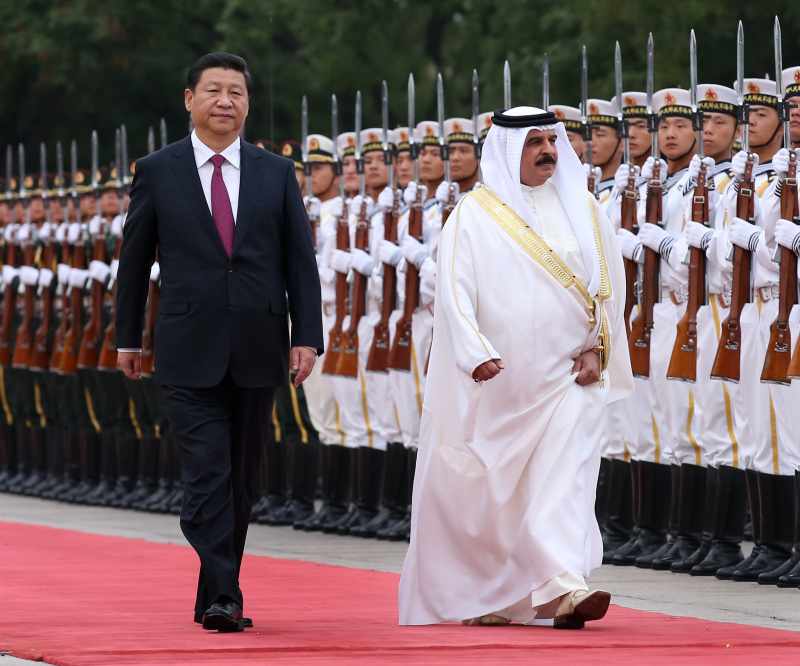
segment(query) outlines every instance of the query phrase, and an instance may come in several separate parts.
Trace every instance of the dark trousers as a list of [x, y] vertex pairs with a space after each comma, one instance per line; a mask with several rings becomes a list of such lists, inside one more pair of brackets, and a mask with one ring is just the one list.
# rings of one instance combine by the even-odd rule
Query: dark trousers
[[243, 606], [243, 599], [238, 580], [252, 506], [259, 494], [258, 475], [264, 437], [270, 421], [274, 388], [238, 388], [228, 375], [220, 384], [210, 388], [163, 386], [165, 411], [178, 442], [184, 494], [180, 528], [199, 556], [201, 566], [194, 614], [200, 615], [215, 601], [228, 598]]

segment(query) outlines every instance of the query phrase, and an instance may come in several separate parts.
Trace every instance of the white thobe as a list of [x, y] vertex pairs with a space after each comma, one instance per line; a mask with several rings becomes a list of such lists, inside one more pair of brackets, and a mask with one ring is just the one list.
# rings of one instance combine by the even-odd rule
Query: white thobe
[[[586, 214], [594, 218], [602, 253], [607, 297], [602, 304], [609, 326], [610, 358], [603, 382], [581, 387], [572, 372], [573, 359], [597, 343], [598, 325], [592, 322], [578, 289], [558, 280], [544, 268], [555, 256], [519, 241], [534, 240], [519, 217], [512, 216], [516, 228], [500, 225], [480, 201], [481, 189], [462, 198], [440, 235], [433, 342], [423, 407], [418, 464], [414, 485], [411, 541], [400, 584], [399, 606], [400, 624], [424, 624], [462, 620], [496, 612], [516, 622], [531, 622], [539, 610], [569, 590], [585, 588], [584, 577], [602, 562], [602, 543], [594, 512], [595, 492], [607, 404], [626, 395], [633, 387], [622, 316], [625, 294], [623, 264], [613, 231], [593, 198], [586, 194]], [[589, 278], [555, 189], [547, 185], [525, 193], [537, 221], [535, 230], [569, 269], [583, 286]], [[506, 368], [490, 381], [478, 385], [471, 376], [477, 365], [501, 357]]]

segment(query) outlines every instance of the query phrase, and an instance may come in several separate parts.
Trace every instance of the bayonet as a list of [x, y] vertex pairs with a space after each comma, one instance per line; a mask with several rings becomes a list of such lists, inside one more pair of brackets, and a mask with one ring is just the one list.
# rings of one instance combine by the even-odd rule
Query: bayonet
[[693, 119], [697, 136], [697, 144], [698, 154], [700, 158], [704, 158], [703, 129], [703, 122], [702, 111], [698, 107], [697, 47], [695, 33], [693, 28], [690, 33], [689, 49], [690, 51], [690, 104], [693, 115]]
[[19, 180], [19, 194], [21, 200], [27, 197], [27, 190], [25, 186], [25, 149], [24, 145], [20, 143], [18, 146], [18, 158]]
[[6, 193], [8, 198], [10, 198], [13, 192], [12, 184], [13, 178], [13, 150], [10, 144], [6, 148], [6, 166], [5, 170], [6, 180]]
[[167, 127], [165, 119], [161, 117], [160, 124], [160, 147], [163, 148], [167, 145]]
[[737, 33], [737, 47], [736, 58], [737, 80], [737, 93], [740, 112], [740, 116], [739, 121], [742, 126], [742, 149], [749, 154], [749, 105], [745, 105], [744, 84], [744, 33], [741, 19], [738, 24]]
[[355, 111], [355, 155], [356, 167], [359, 178], [359, 194], [363, 197], [365, 193], [365, 183], [364, 166], [362, 154], [362, 142], [361, 138], [362, 122], [362, 101], [361, 90], [356, 92]]
[[419, 185], [418, 146], [415, 137], [415, 86], [413, 74], [410, 73], [408, 78], [407, 91], [407, 110], [409, 133], [409, 139], [410, 149], [413, 165], [413, 174], [415, 183]]
[[542, 70], [542, 109], [546, 111], [550, 104], [550, 68], [549, 55], [545, 52]]
[[45, 142], [40, 142], [40, 182], [39, 184], [42, 198], [45, 205], [47, 207], [48, 193], [47, 159], [47, 151]]
[[93, 129], [91, 136], [91, 186], [97, 196], [99, 196], [99, 181], [98, 177], [99, 163], [99, 141], [97, 132]]
[[339, 195], [344, 202], [344, 183], [341, 177], [342, 169], [342, 165], [339, 157], [338, 146], [338, 102], [335, 94], [331, 94], [331, 134], [334, 147], [334, 172], [338, 178], [339, 186]]
[[389, 110], [388, 87], [387, 82], [383, 80], [381, 86], [381, 106], [382, 128], [382, 149], [384, 157], [384, 161], [388, 172], [388, 185], [393, 191], [394, 187], [394, 172], [392, 154], [389, 139]]
[[[479, 100], [479, 79], [477, 70], [473, 68], [472, 79], [472, 114], [473, 136], [473, 142], [476, 158], [480, 161], [481, 153], [479, 118], [480, 113]], [[480, 178], [480, 169], [479, 176]]]
[[647, 69], [646, 92], [646, 108], [648, 116], [649, 128], [651, 136], [651, 154], [656, 161], [659, 157], [658, 138], [657, 132], [658, 130], [658, 119], [653, 110], [654, 82], [654, 40], [652, 32], [648, 35], [647, 48]]
[[155, 149], [155, 130], [151, 125], [148, 129], [147, 142], [147, 148], [148, 154], [154, 153]]
[[588, 62], [586, 44], [581, 46], [580, 69], [581, 106], [580, 110], [581, 114], [581, 121], [584, 132], [584, 139], [586, 143], [586, 158], [590, 167], [593, 167], [592, 144], [592, 139], [590, 123], [588, 121]]
[[622, 65], [621, 48], [618, 40], [615, 45], [614, 67], [615, 96], [617, 121], [623, 142], [623, 155], [624, 163], [630, 164], [630, 143], [627, 122], [624, 120], [622, 92], [623, 88]]
[[445, 114], [444, 100], [443, 79], [441, 73], [438, 73], [436, 86], [437, 100], [437, 115], [439, 131], [438, 143], [440, 148], [441, 158], [444, 164], [444, 175], [445, 181], [450, 182], [450, 167], [448, 149], [446, 141], [444, 124]]
[[57, 195], [60, 199], [64, 199], [66, 191], [65, 186], [64, 161], [63, 147], [61, 142], [59, 140], [56, 145], [56, 177]]
[[122, 124], [120, 129], [121, 131], [121, 154], [122, 168], [120, 172], [121, 174], [121, 186], [126, 187], [130, 182], [130, 166], [128, 148], [127, 130], [125, 124]]
[[503, 74], [504, 107], [506, 109], [511, 108], [511, 80], [510, 65], [507, 59], [504, 63]]
[[782, 43], [781, 28], [779, 18], [775, 15], [774, 26], [775, 78], [777, 86], [777, 94], [781, 107], [781, 118], [783, 122], [784, 144], [785, 148], [790, 149], [791, 145], [790, 128], [790, 105], [784, 101], [785, 90], [783, 82]]
[[305, 183], [306, 197], [311, 198], [313, 194], [311, 180], [311, 166], [309, 161], [308, 144], [308, 105], [307, 98], [304, 94], [301, 101], [301, 151], [303, 167], [303, 171], [305, 175]]
[[70, 193], [73, 200], [77, 200], [78, 195], [77, 192], [77, 176], [78, 172], [77, 149], [77, 142], [73, 139], [70, 145], [70, 160], [71, 182]]

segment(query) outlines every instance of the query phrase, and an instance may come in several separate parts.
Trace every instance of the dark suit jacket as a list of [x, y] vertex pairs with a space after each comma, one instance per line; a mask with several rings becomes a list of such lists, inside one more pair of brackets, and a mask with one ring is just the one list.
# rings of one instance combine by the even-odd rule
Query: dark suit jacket
[[315, 347], [321, 354], [323, 346], [319, 279], [308, 221], [296, 181], [292, 162], [242, 141], [238, 209], [232, 257], [228, 259], [202, 191], [190, 136], [137, 161], [117, 278], [116, 334], [118, 348], [141, 348], [144, 312], [151, 265], [157, 253], [161, 271], [160, 305], [155, 334], [156, 379], [159, 383], [191, 387], [209, 387], [218, 384], [229, 370], [235, 383], [241, 387], [279, 386], [287, 381], [289, 334], [288, 316], [291, 320], [291, 345]]

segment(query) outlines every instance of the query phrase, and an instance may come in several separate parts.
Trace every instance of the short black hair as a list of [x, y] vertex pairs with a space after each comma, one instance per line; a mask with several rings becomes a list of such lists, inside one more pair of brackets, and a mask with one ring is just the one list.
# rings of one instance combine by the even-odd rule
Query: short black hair
[[188, 69], [186, 84], [188, 88], [194, 91], [204, 71], [211, 68], [219, 68], [233, 70], [237, 71], [243, 74], [245, 80], [248, 93], [252, 93], [252, 78], [246, 62], [243, 58], [237, 55], [225, 52], [212, 52], [202, 56]]

